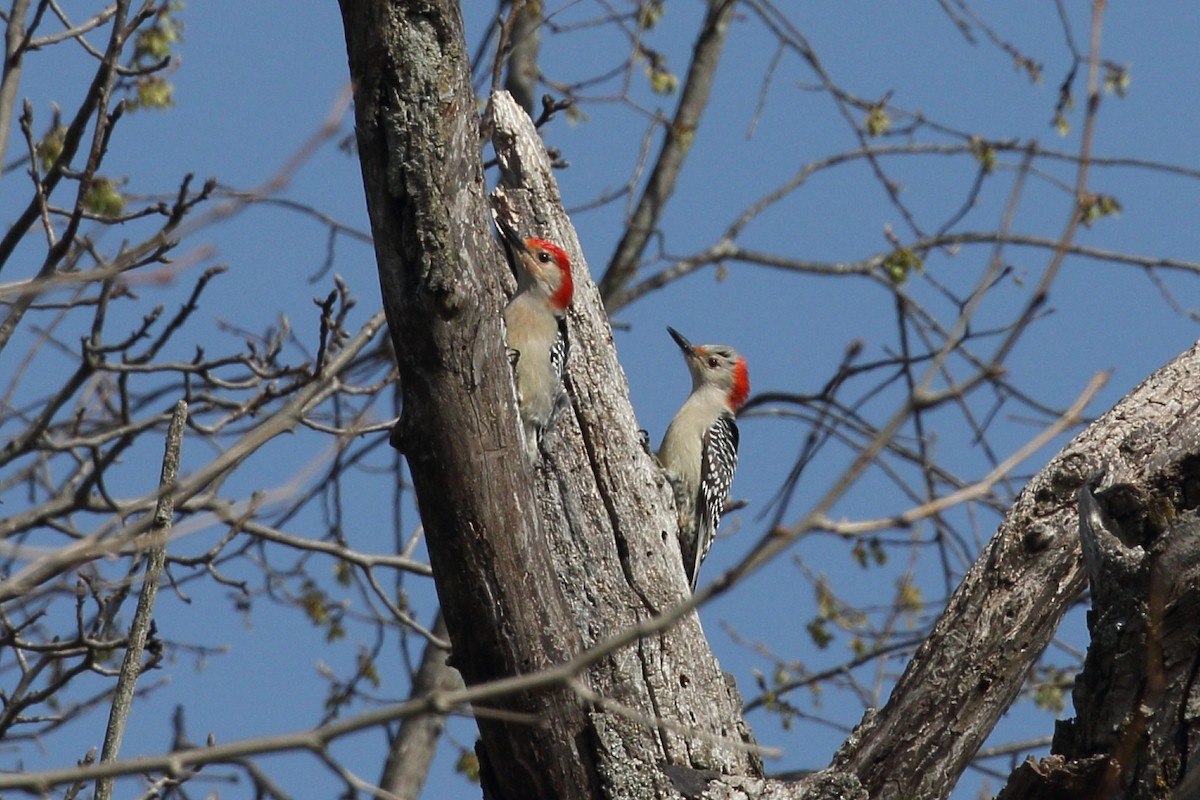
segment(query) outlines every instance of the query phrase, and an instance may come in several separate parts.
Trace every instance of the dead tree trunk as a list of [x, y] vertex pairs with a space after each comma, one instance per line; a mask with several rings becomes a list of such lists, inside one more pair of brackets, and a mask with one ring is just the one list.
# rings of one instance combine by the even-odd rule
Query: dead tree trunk
[[[452, 659], [470, 685], [521, 677], [493, 709], [478, 709], [486, 796], [506, 800], [548, 798], [672, 798], [686, 796], [901, 798], [944, 798], [1016, 692], [1084, 581], [1077, 536], [1077, 490], [1103, 472], [1107, 484], [1174, 486], [1185, 499], [1189, 470], [1169, 442], [1195, 440], [1200, 353], [1194, 349], [1160, 371], [1075, 439], [1031, 480], [904, 674], [886, 707], [863, 722], [824, 773], [793, 785], [761, 780], [734, 692], [727, 687], [693, 614], [675, 614], [686, 595], [668, 490], [641, 446], [606, 319], [536, 136], [511, 99], [496, 98], [490, 119], [509, 204], [522, 211], [525, 231], [557, 240], [571, 254], [578, 288], [570, 319], [573, 345], [567, 371], [571, 406], [550, 432], [545, 456], [536, 466], [524, 458], [500, 324], [506, 269], [488, 230], [479, 127], [457, 7], [451, 0], [341, 0], [356, 106], [358, 144], [383, 293], [402, 378], [404, 404], [396, 439], [409, 461], [454, 654]], [[553, 683], [535, 682], [539, 671], [566, 664]]]
[[505, 95], [492, 118], [512, 201], [527, 204], [526, 232], [558, 240], [572, 257], [577, 284], [568, 375], [571, 408], [550, 432], [547, 458], [536, 466], [524, 458], [501, 326], [503, 262], [490, 234], [482, 171], [480, 132], [456, 3], [341, 0], [355, 98], [357, 139], [383, 295], [401, 374], [404, 408], [394, 437], [409, 463], [453, 651], [451, 660], [471, 685], [537, 673], [593, 649], [570, 678], [548, 688], [516, 688], [494, 710], [477, 708], [486, 797], [511, 799], [676, 796], [664, 764], [753, 776], [759, 769], [741, 722], [740, 703], [711, 656], [694, 612], [614, 648], [612, 638], [676, 607], [687, 598], [668, 489], [641, 445], [608, 324], [531, 122]]
[[1097, 495], [1087, 486], [1079, 492], [1079, 534], [1091, 591], [1088, 625], [1092, 640], [1073, 693], [1076, 718], [1058, 724], [1049, 758], [1028, 761], [1014, 772], [1000, 800], [1049, 800], [1191, 798], [1200, 796], [1200, 764], [1196, 763], [1200, 741], [1200, 688], [1195, 680], [1200, 669], [1200, 519], [1197, 515], [1200, 442], [1194, 430], [1181, 430], [1182, 436], [1169, 442], [1153, 460], [1166, 468], [1133, 485], [1103, 477], [1097, 482], [1105, 489]]
[[[1200, 399], [1200, 345], [1160, 369], [1077, 436], [1029, 481], [989, 544], [952, 597], [945, 612], [900, 679], [886, 707], [864, 721], [835, 758], [835, 768], [857, 775], [872, 797], [917, 800], [946, 797], [970, 759], [1022, 687], [1027, 674], [1085, 582], [1078, 535], [1078, 490], [1102, 475], [1106, 485], [1156, 486], [1159, 498], [1193, 498], [1194, 446], [1180, 444], [1200, 442], [1200, 415], [1193, 413]], [[1195, 499], [1174, 506], [1179, 512], [1196, 505]]]

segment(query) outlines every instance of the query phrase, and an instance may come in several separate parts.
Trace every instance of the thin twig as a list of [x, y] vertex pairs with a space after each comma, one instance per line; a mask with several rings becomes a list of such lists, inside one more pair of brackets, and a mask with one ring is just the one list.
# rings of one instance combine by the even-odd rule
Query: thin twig
[[[159, 484], [159, 493], [147, 555], [147, 562], [141, 590], [131, 625], [128, 644], [116, 686], [101, 756], [102, 764], [116, 760], [130, 712], [135, 688], [142, 669], [142, 657], [153, 620], [153, 611], [160, 577], [165, 563], [166, 550], [175, 506], [173, 488], [177, 478], [184, 430], [188, 409], [187, 403], [181, 399], [175, 406], [168, 431]], [[97, 780], [95, 800], [110, 800], [115, 776], [103, 776]]]
[[891, 528], [910, 526], [916, 522], [961, 504], [981, 499], [987, 495], [995, 484], [1006, 477], [1020, 464], [1059, 435], [1080, 422], [1083, 410], [1107, 381], [1109, 373], [1096, 373], [1074, 402], [1060, 417], [998, 465], [979, 481], [910, 509], [893, 517], [849, 523], [840, 523], [826, 517], [818, 518], [818, 526], [845, 536], [854, 536]]

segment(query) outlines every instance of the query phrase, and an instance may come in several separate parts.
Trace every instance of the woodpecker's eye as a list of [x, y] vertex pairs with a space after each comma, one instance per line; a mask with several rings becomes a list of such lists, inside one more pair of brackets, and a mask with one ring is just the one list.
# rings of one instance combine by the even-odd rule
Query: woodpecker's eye
[[538, 252], [537, 257], [540, 262], [545, 263], [549, 263], [551, 259], [551, 254], [544, 250]]
[[718, 365], [718, 360], [714, 357], [710, 357], [707, 362], [709, 368], [715, 369]]

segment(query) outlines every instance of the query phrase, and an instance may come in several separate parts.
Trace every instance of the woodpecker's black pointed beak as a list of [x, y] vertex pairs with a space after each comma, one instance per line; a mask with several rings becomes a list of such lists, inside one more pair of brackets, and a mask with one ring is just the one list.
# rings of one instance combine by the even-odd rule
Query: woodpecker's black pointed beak
[[695, 349], [691, 343], [685, 337], [672, 327], [668, 326], [667, 330], [679, 347], [687, 355], [692, 357], [695, 353]]
[[516, 253], [527, 253], [528, 249], [523, 238], [500, 216], [496, 215], [494, 219], [498, 229], [503, 237], [507, 245], [513, 248]]

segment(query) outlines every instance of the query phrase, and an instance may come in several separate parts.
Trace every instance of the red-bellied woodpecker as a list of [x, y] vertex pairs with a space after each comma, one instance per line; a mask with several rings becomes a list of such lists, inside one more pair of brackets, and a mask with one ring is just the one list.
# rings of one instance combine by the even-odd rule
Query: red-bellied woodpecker
[[658, 452], [658, 459], [670, 478], [674, 489], [679, 517], [679, 538], [685, 571], [691, 588], [695, 589], [699, 568], [710, 548], [729, 494], [736, 467], [739, 435], [734, 416], [749, 394], [749, 380], [745, 359], [732, 349], [722, 345], [694, 346], [674, 329], [667, 329], [682, 351], [692, 378], [692, 391], [668, 427]]
[[504, 311], [510, 356], [513, 360], [518, 400], [528, 453], [536, 458], [542, 434], [552, 420], [562, 396], [562, 378], [568, 347], [565, 313], [573, 294], [573, 284], [568, 256], [560, 247], [546, 240], [521, 237], [497, 215], [496, 221], [517, 276], [518, 290]]

